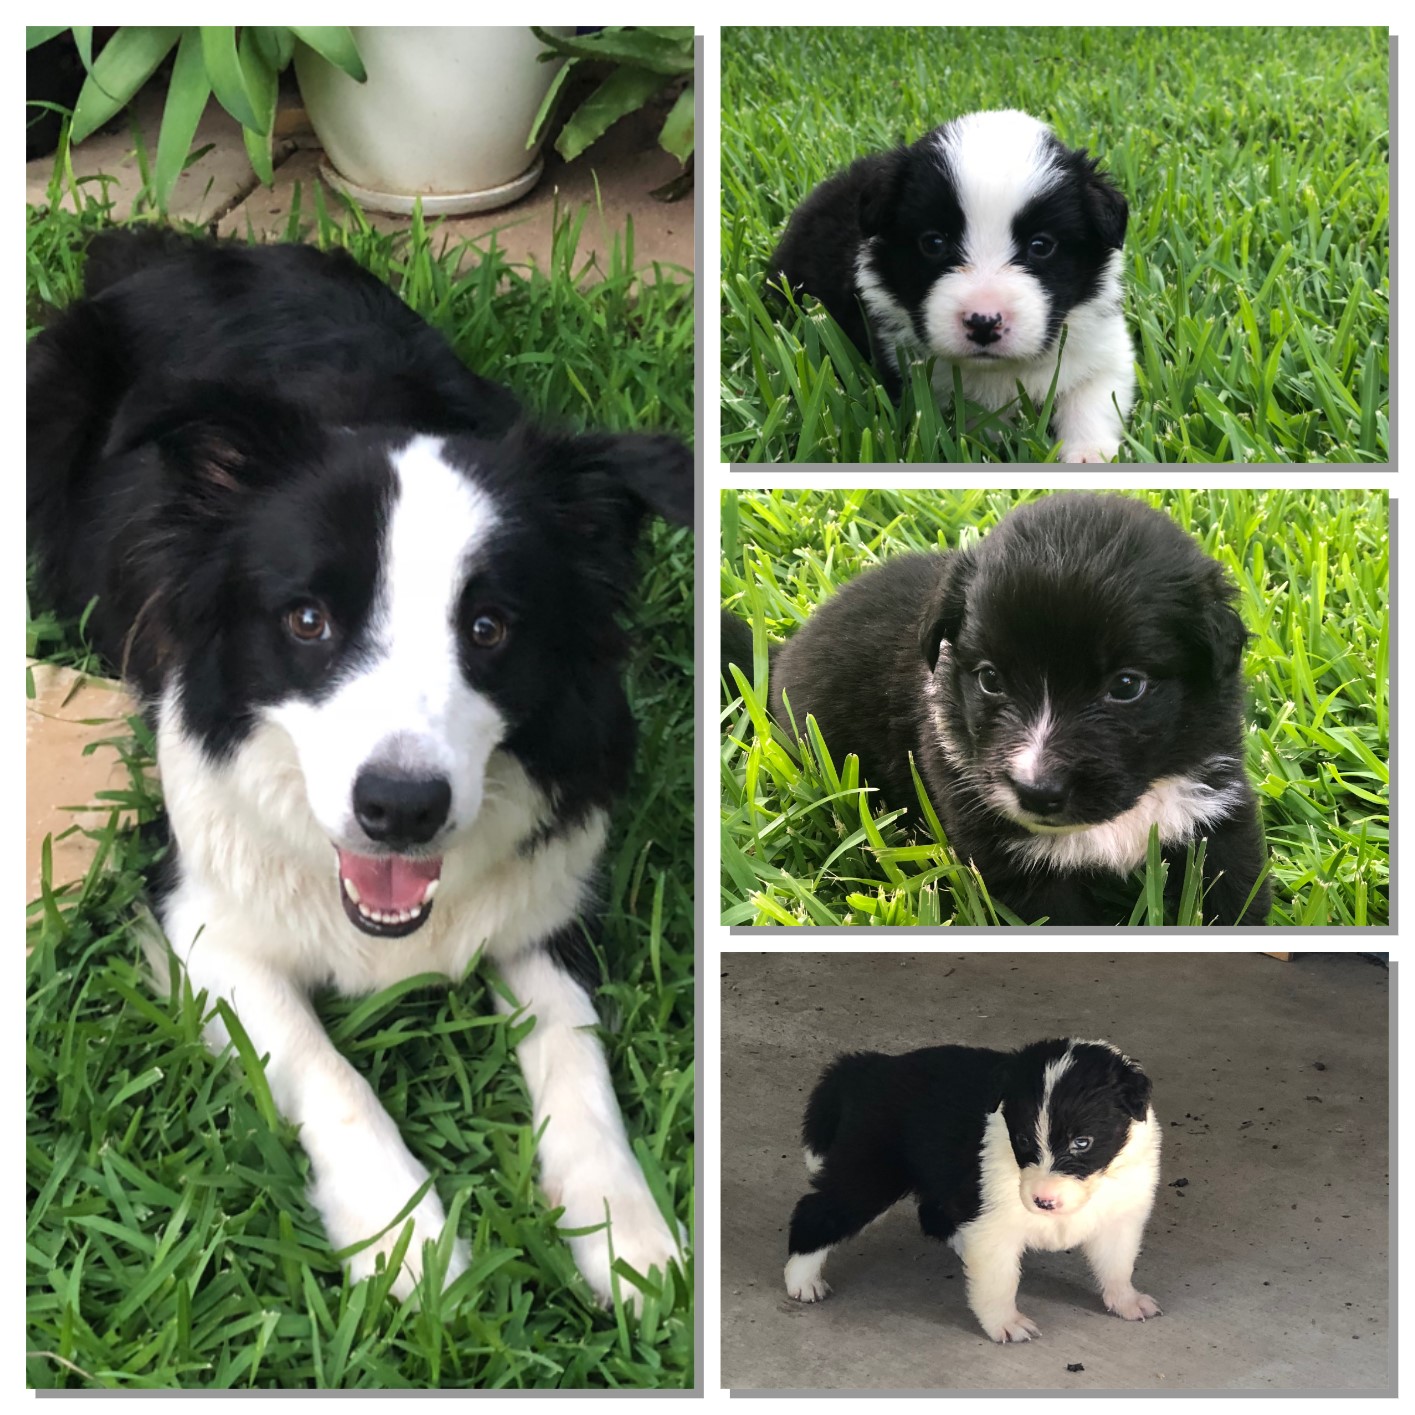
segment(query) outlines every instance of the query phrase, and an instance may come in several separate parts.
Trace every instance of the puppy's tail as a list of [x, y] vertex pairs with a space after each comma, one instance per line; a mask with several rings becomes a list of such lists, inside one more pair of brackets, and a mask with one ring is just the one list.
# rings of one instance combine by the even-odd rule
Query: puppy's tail
[[808, 1100], [802, 1126], [802, 1144], [809, 1155], [822, 1161], [833, 1145], [843, 1116], [862, 1080], [875, 1069], [883, 1055], [873, 1052], [858, 1052], [840, 1055], [826, 1067]]

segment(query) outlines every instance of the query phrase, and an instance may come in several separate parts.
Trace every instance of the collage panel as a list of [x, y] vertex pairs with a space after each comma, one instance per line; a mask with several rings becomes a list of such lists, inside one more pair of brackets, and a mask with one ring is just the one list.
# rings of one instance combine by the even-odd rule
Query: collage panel
[[871, 489], [725, 490], [722, 500], [722, 922], [729, 926], [1260, 925], [1367, 928], [1389, 926], [1389, 498], [1383, 490], [1248, 488], [1109, 492]]
[[1382, 28], [765, 26], [722, 31], [722, 461], [736, 465], [814, 463], [1387, 463], [1390, 455], [1390, 34]]
[[895, 952], [723, 951], [721, 971], [722, 1382], [736, 1392], [1329, 1393], [1392, 1392], [1391, 989], [1383, 955], [1144, 952]]

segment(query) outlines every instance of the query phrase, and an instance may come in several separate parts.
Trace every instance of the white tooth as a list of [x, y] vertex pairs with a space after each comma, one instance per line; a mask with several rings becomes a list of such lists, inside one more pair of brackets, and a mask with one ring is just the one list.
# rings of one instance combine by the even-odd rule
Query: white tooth
[[349, 898], [356, 906], [360, 904], [360, 894], [353, 882], [349, 878], [344, 878], [342, 882], [345, 890]]
[[423, 897], [422, 902], [425, 905], [431, 902], [441, 880], [435, 878], [428, 881]]

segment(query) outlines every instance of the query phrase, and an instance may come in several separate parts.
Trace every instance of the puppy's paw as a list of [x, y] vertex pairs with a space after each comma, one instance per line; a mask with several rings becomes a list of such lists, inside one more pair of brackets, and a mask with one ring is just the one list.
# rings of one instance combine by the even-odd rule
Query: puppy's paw
[[985, 1332], [995, 1342], [1002, 1343], [1027, 1341], [1036, 1336], [1040, 1336], [1040, 1329], [1027, 1317], [1015, 1309], [1011, 1314], [1000, 1318], [979, 1318]]
[[[558, 1223], [562, 1229], [579, 1229], [600, 1225], [599, 1231], [568, 1239], [577, 1266], [602, 1304], [613, 1304], [612, 1261], [621, 1259], [645, 1278], [653, 1268], [664, 1274], [671, 1260], [680, 1257], [684, 1235], [669, 1228], [645, 1182], [635, 1169], [633, 1179], [625, 1178], [610, 1193], [597, 1184], [567, 1183], [560, 1198], [565, 1210]], [[631, 1309], [637, 1308], [639, 1293], [632, 1283], [619, 1279], [620, 1300]], [[606, 1203], [609, 1210], [610, 1227], [604, 1229]]]
[[1060, 462], [1072, 464], [1095, 463], [1110, 463], [1118, 453], [1118, 447], [1098, 447], [1066, 446], [1061, 451]]
[[787, 1262], [784, 1273], [786, 1290], [790, 1297], [803, 1302], [814, 1302], [824, 1300], [832, 1290], [824, 1278], [822, 1271], [823, 1264], [821, 1254], [794, 1254]]
[[1162, 1309], [1151, 1296], [1139, 1292], [1132, 1287], [1124, 1291], [1104, 1294], [1105, 1308], [1127, 1320], [1145, 1320], [1162, 1314]]

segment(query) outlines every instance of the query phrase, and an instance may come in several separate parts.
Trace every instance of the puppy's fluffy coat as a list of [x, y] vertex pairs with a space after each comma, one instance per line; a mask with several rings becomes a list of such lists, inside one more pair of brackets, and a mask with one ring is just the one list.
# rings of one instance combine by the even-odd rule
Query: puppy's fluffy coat
[[1112, 461], [1119, 449], [1123, 420], [1134, 401], [1133, 351], [1122, 313], [1121, 252], [1128, 216], [1126, 199], [1084, 151], [1065, 147], [1045, 124], [1019, 111], [973, 113], [939, 127], [910, 146], [864, 157], [817, 188], [794, 213], [769, 267], [796, 291], [814, 295], [876, 366], [894, 397], [901, 387], [900, 362], [935, 358], [933, 385], [940, 402], [952, 401], [955, 369], [966, 397], [992, 410], [1010, 409], [1020, 384], [1038, 406], [1057, 378], [1053, 419], [1064, 462]]
[[947, 1242], [964, 1260], [968, 1304], [987, 1335], [997, 1342], [1028, 1340], [1039, 1330], [1016, 1306], [1021, 1260], [1027, 1250], [1083, 1249], [1108, 1309], [1131, 1321], [1159, 1315], [1159, 1304], [1133, 1286], [1132, 1274], [1158, 1182], [1161, 1134], [1150, 1100], [1151, 1084], [1138, 1064], [1107, 1043], [1066, 1039], [1038, 1042], [1012, 1053], [958, 1046], [933, 1047], [894, 1057], [872, 1052], [841, 1056], [826, 1069], [808, 1101], [802, 1136], [813, 1192], [799, 1200], [792, 1217], [785, 1280], [790, 1297], [815, 1302], [829, 1293], [822, 1271], [829, 1252], [904, 1197], [914, 1196], [923, 1233]]
[[[1157, 828], [1175, 892], [1183, 879], [1187, 846], [1206, 839], [1204, 912], [1210, 922], [1262, 924], [1270, 907], [1267, 883], [1257, 884], [1267, 859], [1254, 794], [1244, 772], [1242, 651], [1246, 638], [1226, 572], [1163, 514], [1128, 496], [1054, 494], [1016, 510], [967, 551], [894, 557], [839, 590], [771, 657], [769, 702], [785, 721], [785, 702], [799, 728], [812, 713], [834, 753], [858, 753], [862, 777], [890, 807], [918, 808], [911, 754], [957, 856], [977, 866], [991, 895], [1028, 921], [1046, 917], [1053, 925], [1119, 922], [1106, 895], [1145, 859], [1151, 826]], [[749, 668], [751, 655], [730, 615], [724, 627], [724, 655]]]

